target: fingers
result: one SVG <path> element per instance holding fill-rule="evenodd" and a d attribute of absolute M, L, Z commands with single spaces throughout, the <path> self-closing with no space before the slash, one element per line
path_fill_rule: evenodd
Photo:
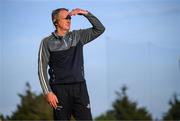
<path fill-rule="evenodd" d="M 51 107 L 56 109 L 57 107 L 58 100 L 55 94 L 51 93 L 50 92 L 47 96 L 47 100 L 49 104 Z"/>
<path fill-rule="evenodd" d="M 79 8 L 75 8 L 77 9 L 74 9 L 68 14 L 72 16 L 79 15 L 84 15 L 88 13 L 88 12 L 89 11 L 85 10 Z"/>
<path fill-rule="evenodd" d="M 73 9 L 69 14 L 70 16 L 74 16 L 78 14 L 77 11 L 78 13 L 77 9 Z"/>
<path fill-rule="evenodd" d="M 55 95 L 55 99 L 56 103 L 59 103 L 57 97 Z"/>
<path fill-rule="evenodd" d="M 56 109 L 57 107 L 58 100 L 56 96 L 54 94 L 52 101 L 51 100 L 52 107 Z"/>
<path fill-rule="evenodd" d="M 51 102 L 52 108 L 53 106 L 56 110 L 57 106 L 57 105 L 55 97 L 54 96 Z"/>

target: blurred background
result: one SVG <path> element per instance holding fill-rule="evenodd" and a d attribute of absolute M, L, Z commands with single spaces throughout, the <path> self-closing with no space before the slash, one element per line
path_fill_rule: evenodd
<path fill-rule="evenodd" d="M 90 96 L 92 112 L 94 118 L 98 117 L 106 112 L 114 109 L 112 105 L 119 99 L 121 102 L 126 96 L 130 102 L 135 102 L 137 107 L 144 107 L 151 116 L 152 119 L 161 119 L 171 107 L 172 99 L 180 105 L 180 29 L 180 0 L 85 0 L 1 0 L 0 3 L 0 74 L 0 115 L 11 117 L 18 109 L 17 105 L 21 105 L 23 95 L 29 94 L 28 90 L 32 93 L 38 95 L 42 93 L 38 77 L 37 68 L 39 45 L 42 39 L 50 34 L 55 30 L 51 21 L 51 11 L 57 8 L 64 7 L 70 10 L 77 8 L 85 9 L 89 11 L 99 18 L 106 28 L 106 31 L 98 38 L 92 42 L 84 46 L 85 75 Z M 74 16 L 72 20 L 71 30 L 91 27 L 91 25 L 85 17 L 81 16 Z M 115 93 L 119 91 L 118 95 Z"/>

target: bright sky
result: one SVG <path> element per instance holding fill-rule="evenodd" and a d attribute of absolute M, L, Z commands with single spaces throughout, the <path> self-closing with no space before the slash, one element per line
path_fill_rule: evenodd
<path fill-rule="evenodd" d="M 93 117 L 95 117 L 111 108 L 112 101 L 114 101 L 116 97 L 115 92 L 125 84 L 128 88 L 128 94 L 131 100 L 136 101 L 139 106 L 144 106 L 152 113 L 154 118 L 161 118 L 162 116 L 168 108 L 168 102 L 174 93 L 180 94 L 180 68 L 179 64 L 180 56 L 180 0 L 85 0 L 87 1 L 79 0 L 1 0 L 0 3 L 0 49 L 1 47 L 0 60 L 0 112 L 5 115 L 9 114 L 16 109 L 16 105 L 21 101 L 17 95 L 19 93 L 23 93 L 25 89 L 25 83 L 28 81 L 31 85 L 34 92 L 38 93 L 42 92 L 38 79 L 37 72 L 37 57 L 40 41 L 54 30 L 53 25 L 51 22 L 51 11 L 60 7 L 64 7 L 70 10 L 77 7 L 88 10 L 99 18 L 101 22 L 105 25 L 106 29 L 105 33 L 94 41 L 84 46 L 85 73 L 90 97 Z M 72 18 L 72 25 L 71 30 L 90 27 L 90 23 L 82 16 L 77 16 Z"/>

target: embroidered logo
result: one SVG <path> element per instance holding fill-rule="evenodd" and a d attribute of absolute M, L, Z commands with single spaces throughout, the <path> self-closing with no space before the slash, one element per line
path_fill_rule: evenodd
<path fill-rule="evenodd" d="M 61 106 L 57 106 L 56 110 L 60 110 L 64 107 Z"/>
<path fill-rule="evenodd" d="M 91 108 L 90 105 L 91 104 L 87 104 L 87 106 L 86 106 L 89 110 Z"/>

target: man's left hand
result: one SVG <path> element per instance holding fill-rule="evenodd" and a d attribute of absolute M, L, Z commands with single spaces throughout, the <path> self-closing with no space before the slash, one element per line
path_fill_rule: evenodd
<path fill-rule="evenodd" d="M 85 15 L 89 13 L 87 12 L 89 11 L 78 8 L 75 8 L 77 9 L 73 9 L 69 14 L 71 16 L 81 15 Z"/>

